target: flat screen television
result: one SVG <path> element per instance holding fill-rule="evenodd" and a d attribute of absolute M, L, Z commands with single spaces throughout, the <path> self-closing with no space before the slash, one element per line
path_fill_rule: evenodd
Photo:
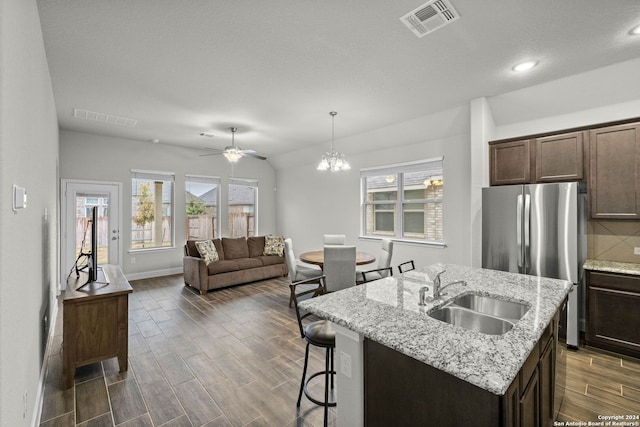
<path fill-rule="evenodd" d="M 78 290 L 90 283 L 98 281 L 98 265 L 97 261 L 98 255 L 98 234 L 97 230 L 98 218 L 97 211 L 98 213 L 98 207 L 91 207 L 91 214 L 87 226 L 83 240 L 83 244 L 81 248 L 81 252 L 76 263 L 76 272 L 79 277 L 79 270 L 87 269 L 88 276 L 87 281 L 75 290 Z M 88 252 L 84 252 L 84 245 L 88 232 L 90 232 L 90 247 Z M 86 265 L 78 269 L 78 263 L 82 257 L 86 257 Z"/>

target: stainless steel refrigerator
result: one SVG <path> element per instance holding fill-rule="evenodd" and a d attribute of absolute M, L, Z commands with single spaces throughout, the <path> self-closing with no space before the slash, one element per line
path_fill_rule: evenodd
<path fill-rule="evenodd" d="M 492 269 L 567 280 L 574 284 L 567 306 L 566 337 L 567 346 L 578 348 L 579 318 L 583 316 L 579 296 L 583 273 L 582 267 L 586 258 L 586 187 L 583 182 L 499 186 L 483 188 L 482 199 L 482 267 Z"/>

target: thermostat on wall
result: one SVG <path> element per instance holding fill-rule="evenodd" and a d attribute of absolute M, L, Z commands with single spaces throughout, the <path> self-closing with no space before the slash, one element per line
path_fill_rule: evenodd
<path fill-rule="evenodd" d="M 17 185 L 13 185 L 13 210 L 16 211 L 19 209 L 23 209 L 27 207 L 27 196 L 26 189 Z"/>

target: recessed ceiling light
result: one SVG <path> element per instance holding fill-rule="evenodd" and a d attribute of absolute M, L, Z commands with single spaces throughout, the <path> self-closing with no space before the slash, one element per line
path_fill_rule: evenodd
<path fill-rule="evenodd" d="M 535 61 L 531 60 L 533 61 L 528 61 L 522 62 L 513 66 L 512 70 L 516 72 L 522 72 L 527 71 L 533 68 L 538 65 L 538 61 Z"/>
<path fill-rule="evenodd" d="M 155 138 L 150 140 L 152 141 L 151 142 L 155 144 L 157 144 L 161 141 L 159 139 Z"/>
<path fill-rule="evenodd" d="M 629 31 L 630 36 L 631 35 L 640 35 L 640 25 L 638 25 L 634 27 Z"/>

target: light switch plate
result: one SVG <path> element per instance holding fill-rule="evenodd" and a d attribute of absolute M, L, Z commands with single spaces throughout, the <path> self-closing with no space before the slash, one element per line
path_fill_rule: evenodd
<path fill-rule="evenodd" d="M 636 255 L 640 255 L 640 247 L 634 247 L 634 254 Z"/>
<path fill-rule="evenodd" d="M 13 185 L 13 210 L 15 211 L 26 208 L 27 204 L 27 196 L 26 189 L 17 185 Z"/>

